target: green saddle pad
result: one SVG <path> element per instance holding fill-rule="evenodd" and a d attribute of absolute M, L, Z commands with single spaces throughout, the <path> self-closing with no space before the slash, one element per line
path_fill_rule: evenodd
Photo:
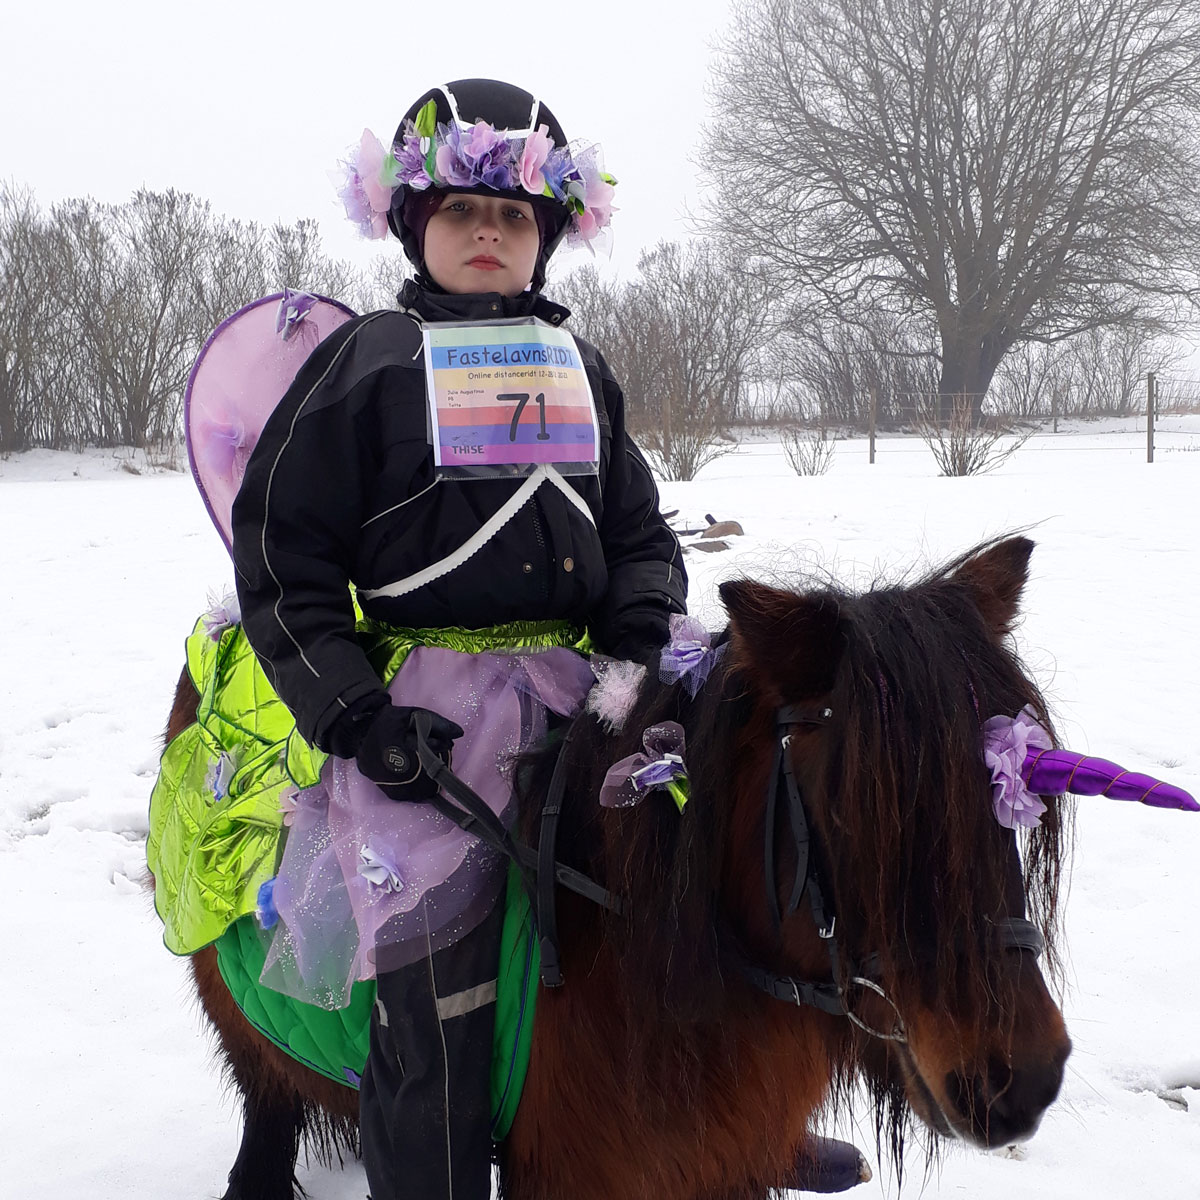
<path fill-rule="evenodd" d="M 237 1005 L 250 1023 L 267 1039 L 303 1065 L 337 1082 L 357 1089 L 368 1054 L 370 1021 L 376 990 L 373 980 L 354 984 L 347 1007 L 331 1011 L 291 998 L 259 983 L 269 941 L 252 916 L 237 919 L 215 943 L 221 975 Z M 498 974 L 496 1017 L 491 1067 L 492 1137 L 498 1141 L 507 1135 L 518 1105 L 529 1061 L 540 958 L 529 901 L 515 871 L 509 870 Z"/>

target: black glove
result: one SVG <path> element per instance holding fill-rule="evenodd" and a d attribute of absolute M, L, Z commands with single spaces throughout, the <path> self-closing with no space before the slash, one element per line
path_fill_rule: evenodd
<path fill-rule="evenodd" d="M 453 742 L 465 732 L 459 725 L 427 709 L 395 706 L 388 704 L 373 717 L 356 755 L 357 768 L 367 778 L 379 784 L 391 798 L 398 800 L 426 800 L 437 794 L 438 785 L 423 769 L 417 753 L 415 721 L 417 714 L 424 714 L 431 722 L 426 744 L 448 765 Z"/>

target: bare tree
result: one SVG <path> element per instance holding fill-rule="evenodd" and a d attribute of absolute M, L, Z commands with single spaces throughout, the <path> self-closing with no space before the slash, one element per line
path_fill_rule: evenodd
<path fill-rule="evenodd" d="M 851 428 L 866 429 L 874 405 L 876 422 L 883 428 L 913 421 L 920 399 L 936 389 L 933 348 L 927 322 L 902 321 L 887 313 L 869 314 L 858 324 L 844 323 L 813 310 L 787 319 L 768 343 L 762 357 L 761 390 L 772 399 L 773 407 L 790 420 Z"/>
<path fill-rule="evenodd" d="M 760 256 L 783 288 L 820 301 L 828 314 L 855 323 L 878 311 L 927 314 L 937 328 L 941 397 L 973 395 L 978 409 L 1007 350 L 1025 340 L 1052 342 L 1098 327 L 1173 315 L 1177 302 L 1195 300 L 1200 256 L 1200 151 L 1195 129 L 1200 100 L 1200 0 L 741 0 L 715 74 L 715 116 L 706 133 L 705 160 L 716 186 L 710 225 L 743 257 Z"/>
<path fill-rule="evenodd" d="M 979 424 L 974 418 L 975 398 L 964 396 L 951 398 L 948 419 L 940 417 L 935 410 L 938 397 L 932 394 L 919 419 L 918 430 L 933 454 L 942 476 L 965 476 L 986 473 L 998 467 L 1014 454 L 1035 432 L 1035 428 L 1013 429 L 1000 422 L 993 425 Z"/>
<path fill-rule="evenodd" d="M 166 193 L 139 191 L 128 204 L 109 208 L 90 201 L 68 201 L 51 209 L 51 220 L 58 230 L 60 299 L 63 316 L 86 367 L 84 374 L 92 405 L 90 432 L 102 444 L 144 447 L 171 434 L 177 426 L 183 386 L 205 333 L 204 318 L 193 303 L 196 274 L 209 246 L 211 217 L 208 204 L 169 189 Z"/>
<path fill-rule="evenodd" d="M 61 437 L 61 407 L 46 402 L 48 396 L 64 389 L 70 362 L 60 343 L 49 246 L 52 235 L 29 190 L 12 186 L 0 186 L 0 291 L 5 301 L 0 306 L 0 454 L 17 451 Z"/>
<path fill-rule="evenodd" d="M 637 280 L 625 284 L 605 283 L 591 267 L 565 278 L 560 290 L 577 311 L 577 328 L 601 347 L 625 391 L 628 427 L 664 478 L 689 479 L 710 460 L 735 447 L 723 436 L 730 422 L 736 420 L 750 381 L 752 366 L 768 322 L 768 286 L 761 273 L 730 262 L 710 244 L 661 242 L 639 258 Z"/>

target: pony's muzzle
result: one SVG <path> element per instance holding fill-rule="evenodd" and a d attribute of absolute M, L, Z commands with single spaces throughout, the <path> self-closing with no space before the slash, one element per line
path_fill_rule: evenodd
<path fill-rule="evenodd" d="M 1028 1139 L 1034 1135 L 1046 1110 L 1058 1095 L 1070 1046 L 1069 1040 L 1056 1055 L 1047 1062 L 1024 1066 L 1009 1064 L 994 1058 L 985 1071 L 968 1075 L 954 1070 L 946 1076 L 944 1085 L 946 1096 L 953 1111 L 952 1121 L 960 1135 L 985 1148 L 1005 1146 Z"/>

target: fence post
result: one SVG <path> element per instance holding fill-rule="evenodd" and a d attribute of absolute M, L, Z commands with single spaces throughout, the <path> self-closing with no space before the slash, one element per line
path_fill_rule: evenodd
<path fill-rule="evenodd" d="M 1152 464 L 1154 460 L 1154 428 L 1156 393 L 1156 372 L 1148 372 L 1147 377 L 1147 462 Z"/>
<path fill-rule="evenodd" d="M 871 386 L 870 391 L 871 398 L 869 420 L 869 464 L 875 464 L 875 452 L 877 409 L 877 387 Z"/>

